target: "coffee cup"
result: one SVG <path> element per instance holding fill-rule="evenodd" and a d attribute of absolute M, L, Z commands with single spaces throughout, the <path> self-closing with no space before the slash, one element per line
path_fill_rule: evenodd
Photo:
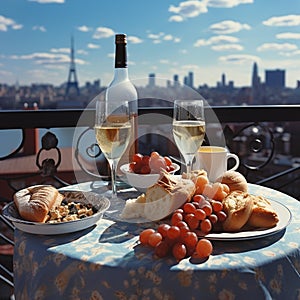
<path fill-rule="evenodd" d="M 208 178 L 211 182 L 215 182 L 217 178 L 223 175 L 228 169 L 228 160 L 231 159 L 235 161 L 235 163 L 233 167 L 228 170 L 234 170 L 238 168 L 240 162 L 237 155 L 229 152 L 226 147 L 212 146 L 203 146 L 198 149 L 198 151 L 196 156 L 196 160 L 193 166 L 193 169 L 204 169 L 207 173 Z"/>

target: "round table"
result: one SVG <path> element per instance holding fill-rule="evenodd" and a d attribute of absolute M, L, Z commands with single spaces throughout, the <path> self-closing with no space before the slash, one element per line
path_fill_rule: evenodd
<path fill-rule="evenodd" d="M 213 253 L 206 261 L 199 261 L 187 258 L 177 263 L 173 257 L 158 259 L 153 256 L 153 250 L 138 243 L 138 235 L 146 224 L 133 224 L 113 221 L 106 218 L 101 219 L 96 226 L 77 232 L 60 235 L 37 235 L 15 230 L 14 273 L 15 295 L 17 299 L 80 299 L 84 300 L 109 299 L 251 299 L 300 299 L 300 202 L 289 196 L 265 187 L 249 184 L 250 193 L 260 194 L 284 204 L 292 213 L 292 219 L 287 228 L 277 233 L 262 238 L 232 241 L 213 241 L 214 249 Z M 93 185 L 86 183 L 71 187 L 72 189 L 91 190 Z"/>

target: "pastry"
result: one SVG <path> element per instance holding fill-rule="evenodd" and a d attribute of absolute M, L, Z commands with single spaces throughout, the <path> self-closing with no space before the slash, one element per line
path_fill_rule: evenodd
<path fill-rule="evenodd" d="M 271 204 L 267 199 L 262 196 L 253 196 L 253 205 L 252 212 L 248 220 L 247 224 L 254 227 L 268 228 L 272 228 L 273 227 L 277 224 L 279 220 L 278 216 L 276 212 L 271 205 Z"/>
<path fill-rule="evenodd" d="M 247 182 L 244 176 L 240 173 L 236 171 L 227 171 L 215 181 L 223 183 L 229 186 L 230 192 L 238 190 L 239 191 L 248 192 L 248 187 Z"/>
<path fill-rule="evenodd" d="M 235 232 L 240 230 L 247 222 L 252 212 L 253 204 L 253 198 L 250 194 L 240 191 L 233 191 L 222 201 L 223 205 L 223 209 L 227 216 L 227 217 L 223 223 L 223 227 L 224 231 L 229 232 Z"/>

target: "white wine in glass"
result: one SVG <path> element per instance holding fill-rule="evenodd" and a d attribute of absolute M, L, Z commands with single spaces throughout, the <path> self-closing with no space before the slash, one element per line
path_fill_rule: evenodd
<path fill-rule="evenodd" d="M 174 100 L 173 123 L 173 134 L 175 142 L 179 150 L 184 158 L 186 165 L 186 171 L 188 174 L 191 172 L 191 168 L 193 160 L 199 148 L 202 144 L 205 136 L 205 122 L 203 100 Z"/>
<path fill-rule="evenodd" d="M 97 142 L 101 150 L 105 156 L 109 163 L 111 171 L 112 197 L 117 197 L 116 180 L 116 171 L 118 163 L 121 157 L 125 151 L 128 146 L 130 140 L 131 132 L 131 127 L 129 107 L 128 102 L 124 102 L 117 107 L 109 104 L 108 101 L 102 100 L 98 100 L 96 104 L 96 112 L 95 133 Z"/>

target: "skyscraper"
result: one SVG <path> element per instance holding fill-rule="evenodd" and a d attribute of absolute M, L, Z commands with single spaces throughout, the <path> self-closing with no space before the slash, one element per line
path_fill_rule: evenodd
<path fill-rule="evenodd" d="M 252 89 L 251 98 L 250 100 L 251 104 L 258 104 L 260 101 L 261 89 L 260 78 L 258 74 L 258 67 L 256 61 L 253 65 L 252 78 L 252 83 L 251 85 Z"/>
<path fill-rule="evenodd" d="M 275 70 L 266 70 L 265 73 L 265 83 L 267 87 L 276 88 L 285 88 L 285 70 L 281 70 L 277 69 Z"/>
<path fill-rule="evenodd" d="M 149 76 L 148 87 L 155 87 L 155 74 L 154 73 L 150 73 Z"/>

